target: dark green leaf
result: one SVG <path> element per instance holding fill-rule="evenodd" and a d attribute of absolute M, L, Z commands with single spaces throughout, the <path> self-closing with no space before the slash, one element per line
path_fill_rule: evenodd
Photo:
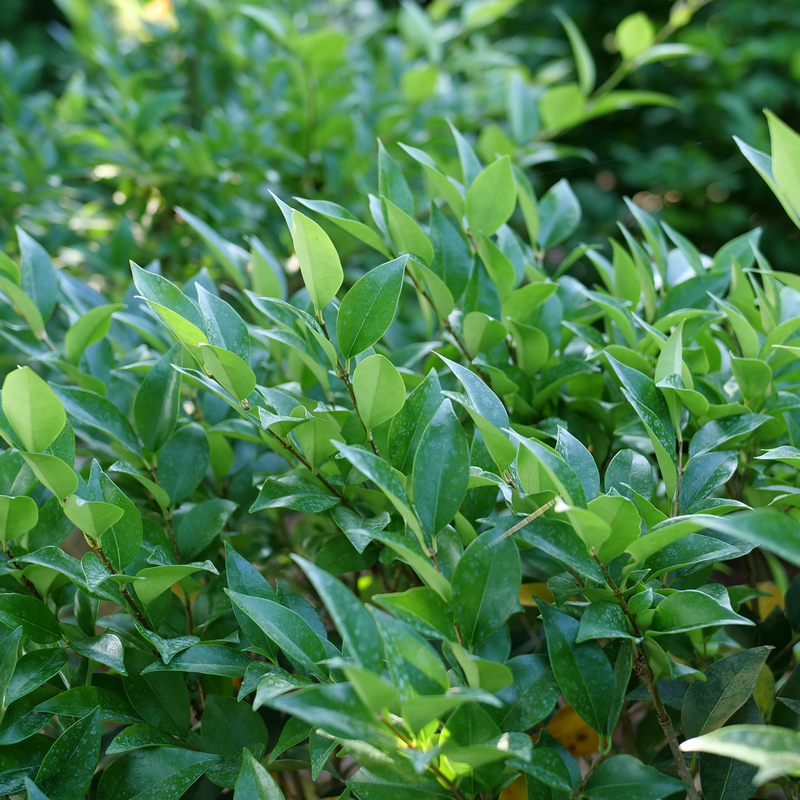
<path fill-rule="evenodd" d="M 339 346 L 345 359 L 358 355 L 379 341 L 391 324 L 396 311 L 402 285 L 407 256 L 402 256 L 369 271 L 349 290 L 342 301 L 337 318 L 337 335 Z"/>
<path fill-rule="evenodd" d="M 161 487 L 167 492 L 172 503 L 177 503 L 191 493 L 203 479 L 209 464 L 209 446 L 206 434 L 202 427 L 195 422 L 181 428 L 164 444 L 159 455 L 158 466 L 158 475 Z"/>
<path fill-rule="evenodd" d="M 414 459 L 413 474 L 413 488 L 416 508 L 425 529 L 434 536 L 453 519 L 465 497 L 469 480 L 469 449 L 466 436 L 449 400 L 445 400 L 441 405 L 422 434 Z"/>
<path fill-rule="evenodd" d="M 504 622 L 517 606 L 521 576 L 519 555 L 513 541 L 507 537 L 498 541 L 497 531 L 488 531 L 473 541 L 458 562 L 453 578 L 453 600 L 452 605 L 456 623 L 467 641 L 474 644 L 483 640 Z"/>
<path fill-rule="evenodd" d="M 219 756 L 176 748 L 149 748 L 125 753 L 110 765 L 103 773 L 97 791 L 97 800 L 133 800 L 140 797 L 151 797 L 158 800 L 179 800 L 210 766 L 219 761 Z"/>
<path fill-rule="evenodd" d="M 653 767 L 644 764 L 633 756 L 625 755 L 617 755 L 603 762 L 589 778 L 586 784 L 584 793 L 588 800 L 657 800 L 685 790 L 685 784 L 677 779 L 663 774 Z"/>
<path fill-rule="evenodd" d="M 711 665 L 706 671 L 707 680 L 703 682 L 697 681 L 692 683 L 687 691 L 683 706 L 682 721 L 684 732 L 687 737 L 696 737 L 721 727 L 751 696 L 769 652 L 768 647 L 759 647 L 739 652 L 724 658 Z"/>
<path fill-rule="evenodd" d="M 87 715 L 73 724 L 58 738 L 45 757 L 36 776 L 36 785 L 52 800 L 78 800 L 85 796 L 90 786 L 100 752 L 100 709 L 96 708 Z"/>
<path fill-rule="evenodd" d="M 538 604 L 543 619 L 551 665 L 559 685 L 567 700 L 589 726 L 600 733 L 605 731 L 614 693 L 614 677 L 612 668 L 603 650 L 596 641 L 576 643 L 579 626 L 578 621 L 540 600 Z"/>

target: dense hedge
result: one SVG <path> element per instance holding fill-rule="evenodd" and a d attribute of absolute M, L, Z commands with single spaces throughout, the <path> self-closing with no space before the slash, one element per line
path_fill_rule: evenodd
<path fill-rule="evenodd" d="M 780 727 L 797 725 L 794 672 L 774 698 L 775 683 L 790 667 L 800 612 L 778 557 L 800 565 L 800 525 L 795 517 L 798 411 L 796 384 L 797 278 L 771 269 L 758 248 L 758 231 L 735 239 L 711 257 L 631 204 L 644 241 L 624 229 L 612 259 L 580 247 L 549 277 L 540 264 L 577 224 L 581 208 L 565 182 L 538 200 L 506 155 L 484 166 L 458 131 L 462 181 L 447 179 L 425 152 L 409 148 L 446 202 L 419 224 L 406 178 L 386 150 L 380 150 L 378 195 L 370 202 L 374 228 L 332 203 L 302 202 L 370 246 L 375 264 L 337 300 L 345 276 L 336 249 L 320 224 L 275 198 L 290 228 L 303 288 L 286 301 L 284 269 L 255 244 L 249 255 L 182 210 L 214 254 L 228 282 L 217 286 L 204 268 L 181 288 L 135 263 L 125 304 L 108 304 L 93 288 L 53 267 L 46 250 L 19 229 L 20 264 L 4 257 L 0 287 L 18 316 L 3 323 L 2 334 L 32 364 L 9 372 L 2 389 L 3 571 L 0 605 L 5 696 L 0 732 L 2 791 L 78 799 L 95 783 L 98 798 L 177 797 L 227 786 L 242 798 L 293 795 L 311 774 L 320 796 L 349 791 L 360 797 L 496 794 L 523 779 L 531 797 L 699 797 L 686 751 L 700 750 L 699 779 L 706 796 L 747 797 L 753 786 L 796 772 L 797 735 L 782 727 L 757 729 L 766 714 Z M 589 290 L 567 274 L 579 257 L 591 258 L 605 285 Z M 776 122 L 775 164 L 800 147 L 800 138 Z M 58 547 L 74 526 L 84 534 L 85 555 Z M 794 214 L 798 183 L 773 186 Z M 724 562 L 746 561 L 747 582 L 731 581 Z M 769 157 L 742 146 L 771 182 Z M 518 212 L 528 240 L 507 225 Z M 575 759 L 595 752 L 587 773 Z"/>

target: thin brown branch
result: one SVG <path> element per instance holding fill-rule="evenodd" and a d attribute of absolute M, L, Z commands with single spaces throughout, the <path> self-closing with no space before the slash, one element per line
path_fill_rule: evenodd
<path fill-rule="evenodd" d="M 24 584 L 34 597 L 40 600 L 44 600 L 36 587 L 28 577 L 22 574 L 21 577 Z M 15 558 L 10 544 L 6 543 L 3 548 L 8 558 L 13 564 L 15 568 L 21 572 L 23 572 L 24 568 Z"/>
<path fill-rule="evenodd" d="M 656 715 L 676 764 L 677 770 L 680 777 L 687 785 L 687 792 L 690 800 L 702 800 L 695 786 L 693 777 L 681 752 L 674 727 L 661 697 L 655 678 L 644 651 L 638 644 L 634 643 L 634 659 L 633 668 L 636 673 L 643 681 L 654 704 Z M 630 622 L 634 633 L 637 638 L 641 639 L 642 635 L 635 618 L 628 606 L 623 593 L 617 585 L 593 548 L 591 554 L 600 567 L 608 584 Z"/>

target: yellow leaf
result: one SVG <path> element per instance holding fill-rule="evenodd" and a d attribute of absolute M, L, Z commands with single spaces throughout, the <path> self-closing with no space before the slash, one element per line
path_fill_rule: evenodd
<path fill-rule="evenodd" d="M 753 692 L 753 697 L 762 715 L 765 715 L 773 699 L 775 690 L 775 680 L 771 669 L 765 664 L 762 669 Z M 762 600 L 767 598 L 758 598 Z"/>
<path fill-rule="evenodd" d="M 536 597 L 552 604 L 554 601 L 554 597 L 545 583 L 525 583 L 520 586 L 519 601 L 524 606 L 536 607 Z"/>
<path fill-rule="evenodd" d="M 770 581 L 762 581 L 757 584 L 756 588 L 761 591 L 767 593 L 769 596 L 757 598 L 759 618 L 763 620 L 769 615 L 776 605 L 781 609 L 785 608 L 785 604 L 784 599 L 779 587 Z"/>
<path fill-rule="evenodd" d="M 499 800 L 528 800 L 527 787 L 525 775 L 520 775 L 515 781 L 508 786 L 500 793 Z"/>
<path fill-rule="evenodd" d="M 559 709 L 546 727 L 553 737 L 575 757 L 585 756 L 596 752 L 599 748 L 599 735 L 585 723 L 571 705 L 567 704 Z"/>

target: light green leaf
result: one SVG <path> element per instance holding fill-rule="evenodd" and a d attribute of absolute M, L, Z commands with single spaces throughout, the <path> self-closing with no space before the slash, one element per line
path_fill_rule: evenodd
<path fill-rule="evenodd" d="M 516 188 L 509 156 L 503 156 L 481 171 L 467 189 L 465 203 L 467 220 L 471 229 L 476 236 L 480 231 L 487 236 L 493 235 L 511 216 L 516 206 Z"/>
<path fill-rule="evenodd" d="M 200 343 L 200 349 L 205 369 L 212 375 L 217 382 L 240 402 L 246 399 L 254 391 L 257 380 L 255 374 L 248 364 L 239 356 L 225 349 L 208 344 Z"/>
<path fill-rule="evenodd" d="M 571 45 L 580 87 L 583 94 L 588 96 L 593 90 L 595 86 L 596 75 L 595 64 L 588 47 L 579 29 L 568 15 L 559 8 L 555 8 L 554 12 L 565 29 Z"/>
<path fill-rule="evenodd" d="M 86 501 L 72 494 L 67 500 L 64 506 L 64 512 L 73 524 L 85 533 L 97 540 L 109 528 L 121 519 L 124 513 L 122 509 L 108 502 Z"/>
<path fill-rule="evenodd" d="M 354 370 L 352 382 L 359 415 L 369 430 L 392 418 L 402 409 L 406 399 L 405 386 L 399 372 L 388 359 L 380 355 L 372 355 L 362 360 Z"/>
<path fill-rule="evenodd" d="M 125 304 L 110 304 L 93 308 L 83 314 L 67 332 L 65 338 L 65 348 L 68 359 L 74 364 L 78 365 L 85 350 L 89 346 L 98 342 L 105 337 L 110 327 L 112 314 L 125 308 Z"/>
<path fill-rule="evenodd" d="M 314 221 L 297 211 L 293 211 L 291 216 L 292 224 L 292 235 L 304 282 L 318 315 L 335 296 L 343 281 L 343 272 L 337 251 L 325 231 Z"/>
<path fill-rule="evenodd" d="M 66 414 L 62 403 L 49 386 L 29 367 L 23 367 L 8 373 L 4 381 L 2 391 L 2 410 L 20 440 L 27 451 L 41 453 L 54 442 L 66 424 Z"/>
<path fill-rule="evenodd" d="M 0 495 L 0 542 L 5 545 L 9 541 L 26 533 L 36 526 L 39 517 L 37 504 L 31 497 L 12 497 Z"/>
<path fill-rule="evenodd" d="M 652 23 L 645 13 L 637 12 L 628 16 L 620 22 L 616 30 L 616 41 L 623 58 L 628 62 L 652 46 L 654 38 L 654 29 Z"/>

